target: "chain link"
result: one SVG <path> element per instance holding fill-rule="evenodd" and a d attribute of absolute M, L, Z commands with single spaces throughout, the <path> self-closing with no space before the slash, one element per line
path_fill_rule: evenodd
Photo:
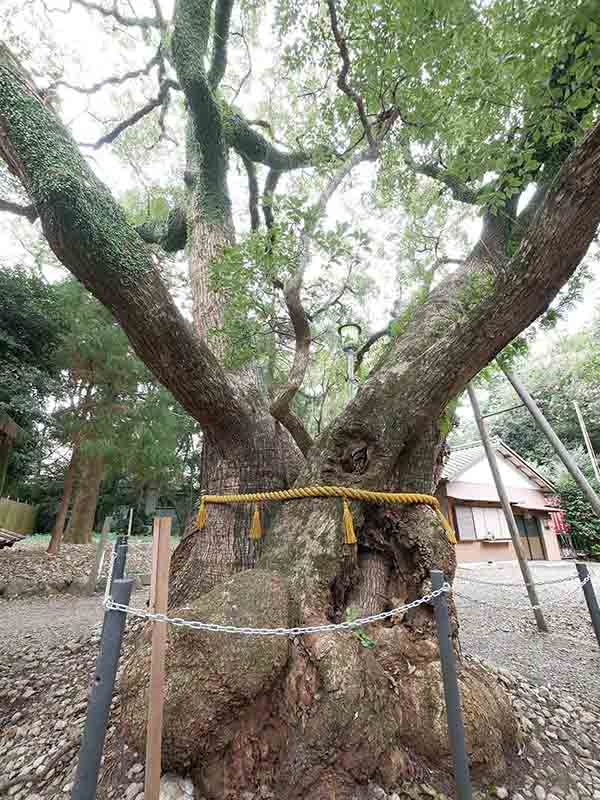
<path fill-rule="evenodd" d="M 251 636 L 298 636 L 308 634 L 345 631 L 402 614 L 409 610 L 430 602 L 441 595 L 450 591 L 450 586 L 446 581 L 440 588 L 407 604 L 388 611 L 347 622 L 314 626 L 287 628 L 258 628 L 208 623 L 180 618 L 172 618 L 162 614 L 150 612 L 145 610 L 114 602 L 111 598 L 107 598 L 104 603 L 105 609 L 119 611 L 140 618 L 203 631 Z"/>
<path fill-rule="evenodd" d="M 523 585 L 522 581 L 514 582 L 506 582 L 486 581 L 471 577 L 467 577 L 460 573 L 460 568 L 458 568 L 455 576 L 455 580 L 460 580 L 469 583 L 481 585 L 518 588 Z M 578 579 L 578 574 L 548 581 L 535 581 L 535 586 L 537 587 L 555 585 L 563 583 L 571 582 Z"/>
<path fill-rule="evenodd" d="M 584 580 L 579 582 L 579 585 L 569 592 L 562 595 L 551 602 L 545 602 L 541 605 L 532 606 L 528 604 L 514 604 L 510 607 L 515 610 L 519 610 L 540 609 L 544 610 L 562 604 L 567 600 L 579 594 L 579 590 L 583 588 L 588 582 L 591 582 L 591 577 L 589 574 Z M 451 589 L 453 595 L 462 599 L 468 600 L 469 602 L 491 608 L 506 608 L 505 604 L 489 602 L 489 601 L 471 597 L 455 590 Z"/>

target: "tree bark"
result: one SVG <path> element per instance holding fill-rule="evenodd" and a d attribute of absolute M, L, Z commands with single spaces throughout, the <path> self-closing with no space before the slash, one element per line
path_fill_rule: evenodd
<path fill-rule="evenodd" d="M 59 552 L 65 525 L 65 521 L 72 495 L 77 471 L 77 467 L 79 444 L 75 443 L 72 452 L 70 460 L 65 476 L 62 495 L 52 531 L 49 545 L 47 551 L 48 555 L 55 555 Z"/>
<path fill-rule="evenodd" d="M 64 537 L 65 542 L 88 544 L 90 543 L 96 512 L 100 487 L 103 475 L 103 455 L 96 454 L 82 458 L 80 477 L 72 512 Z"/>

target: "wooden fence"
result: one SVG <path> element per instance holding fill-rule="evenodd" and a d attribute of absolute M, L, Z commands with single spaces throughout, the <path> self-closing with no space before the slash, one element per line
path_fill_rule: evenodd
<path fill-rule="evenodd" d="M 5 498 L 0 498 L 0 528 L 17 533 L 28 535 L 33 532 L 35 524 L 37 512 L 37 507 Z"/>

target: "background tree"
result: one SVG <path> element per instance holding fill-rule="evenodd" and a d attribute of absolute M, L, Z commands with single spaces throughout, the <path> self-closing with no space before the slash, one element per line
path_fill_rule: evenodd
<path fill-rule="evenodd" d="M 261 31 L 255 4 L 178 0 L 170 23 L 157 2 L 135 11 L 79 0 L 111 33 L 113 47 L 131 33 L 155 50 L 136 75 L 144 82 L 153 69 L 159 82 L 152 98 L 93 142 L 96 151 L 154 112 L 160 133 L 168 133 L 165 108 L 172 96 L 182 91 L 185 105 L 185 206 L 134 228 L 82 153 L 58 113 L 54 62 L 45 94 L 6 47 L 0 54 L 0 153 L 28 197 L 17 213 L 38 217 L 48 243 L 60 260 L 115 315 L 139 357 L 203 428 L 202 488 L 215 494 L 316 483 L 431 492 L 447 427 L 440 423 L 450 402 L 480 370 L 547 308 L 581 263 L 600 221 L 599 37 L 596 2 L 447 2 L 403 4 L 281 2 L 272 8 L 276 38 L 271 94 L 259 122 L 243 86 L 228 88 L 230 46 L 248 46 L 247 28 Z M 387 785 L 409 770 L 410 758 L 448 756 L 431 609 L 421 607 L 391 627 L 378 627 L 372 635 L 377 647 L 365 651 L 353 637 L 239 643 L 177 631 L 170 634 L 170 673 L 165 712 L 165 767 L 191 769 L 204 794 L 219 799 L 269 781 L 282 797 L 347 799 L 376 771 Z M 170 603 L 204 619 L 277 625 L 342 619 L 349 604 L 373 611 L 425 594 L 432 565 L 454 574 L 454 552 L 427 506 L 397 511 L 357 507 L 358 548 L 343 545 L 336 504 L 320 500 L 297 502 L 269 515 L 267 539 L 258 547 L 246 536 L 250 509 L 214 508 L 206 531 L 190 531 L 173 557 Z M 313 333 L 304 293 L 312 251 L 322 248 L 327 203 L 360 164 L 377 176 L 370 202 L 399 209 L 424 191 L 430 220 L 442 203 L 462 203 L 481 215 L 480 236 L 473 245 L 452 253 L 437 246 L 413 293 L 402 298 L 390 337 L 356 396 L 313 440 L 291 404 L 307 372 Z M 515 741 L 515 725 L 507 700 L 482 671 L 460 665 L 470 754 L 473 767 L 498 776 Z M 246 364 L 230 362 L 228 309 L 238 304 L 237 321 L 253 327 L 257 303 L 272 297 L 287 310 L 296 342 L 286 383 L 268 388 L 260 378 L 255 350 Z M 148 647 L 142 642 L 126 668 L 123 709 L 126 733 L 138 750 L 141 746 Z M 154 245 L 172 252 L 187 246 L 194 326 L 189 325 L 167 291 Z M 251 234 L 235 244 L 228 173 L 238 157 L 247 175 Z M 444 275 L 436 262 L 451 255 L 463 262 Z M 122 73 L 103 82 L 117 88 L 137 78 Z M 310 188 L 303 203 L 301 170 L 311 170 Z M 239 303 L 250 291 L 256 302 Z"/>
<path fill-rule="evenodd" d="M 12 450 L 9 461 L 7 494 L 19 494 L 16 476 L 37 469 L 42 455 L 47 453 L 46 430 L 49 423 L 50 402 L 59 387 L 59 371 L 55 356 L 66 326 L 64 311 L 55 288 L 25 267 L 4 266 L 0 270 L 0 393 L 0 414 L 7 414 L 25 431 L 17 447 Z"/>

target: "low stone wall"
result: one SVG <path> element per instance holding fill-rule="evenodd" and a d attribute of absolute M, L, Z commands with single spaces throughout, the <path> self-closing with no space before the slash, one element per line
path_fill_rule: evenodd
<path fill-rule="evenodd" d="M 29 542 L 16 544 L 11 548 L 0 551 L 0 598 L 7 600 L 19 597 L 36 596 L 47 596 L 64 593 L 77 595 L 86 594 L 88 577 L 94 565 L 96 549 L 96 545 L 63 544 L 59 553 L 50 557 L 46 552 L 46 547 Z M 149 585 L 151 568 L 151 550 L 150 539 L 136 544 L 134 539 L 127 558 L 127 573 L 135 577 L 139 585 Z M 107 544 L 101 577 L 96 588 L 103 588 L 106 579 L 112 544 Z"/>

